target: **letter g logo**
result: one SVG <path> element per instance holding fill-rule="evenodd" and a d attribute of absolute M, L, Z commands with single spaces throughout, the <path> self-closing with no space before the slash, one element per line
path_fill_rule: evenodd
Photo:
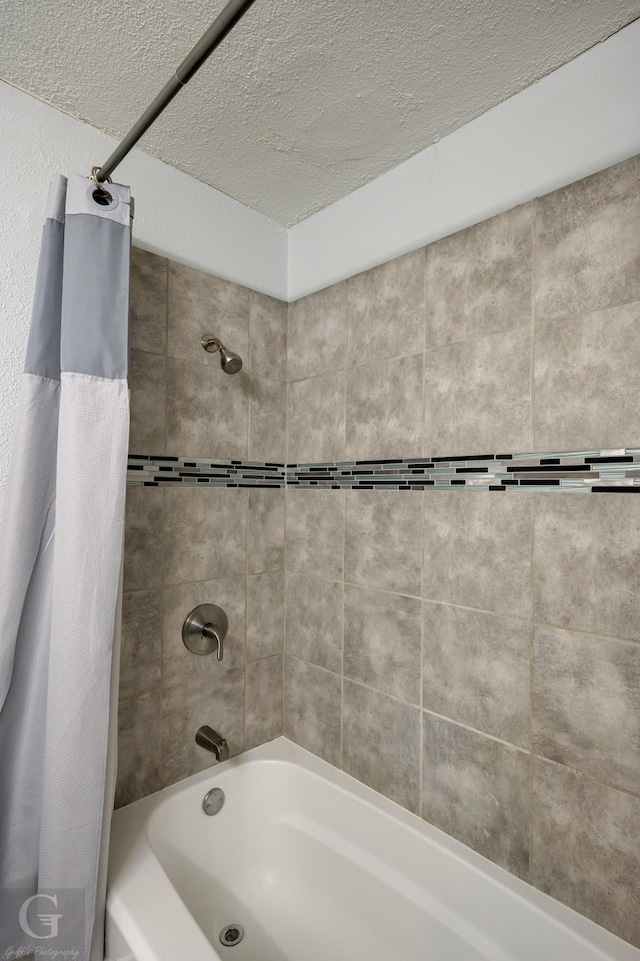
<path fill-rule="evenodd" d="M 38 940 L 50 939 L 58 936 L 58 922 L 63 914 L 39 914 L 36 916 L 45 929 L 49 928 L 49 933 L 41 934 L 37 934 L 32 930 L 27 917 L 28 910 L 31 904 L 39 899 L 45 899 L 52 903 L 56 909 L 58 906 L 57 895 L 36 894 L 24 901 L 19 912 L 19 922 L 22 929 L 28 936 Z"/>

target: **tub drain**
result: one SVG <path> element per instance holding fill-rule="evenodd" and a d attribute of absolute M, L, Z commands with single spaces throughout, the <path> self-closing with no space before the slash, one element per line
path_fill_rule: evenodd
<path fill-rule="evenodd" d="M 238 924 L 231 924 L 224 927 L 220 933 L 219 939 L 222 944 L 226 946 L 233 946 L 238 944 L 244 938 L 244 929 Z"/>

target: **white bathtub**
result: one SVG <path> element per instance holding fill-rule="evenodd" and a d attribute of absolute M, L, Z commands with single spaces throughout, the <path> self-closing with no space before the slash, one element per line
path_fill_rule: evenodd
<path fill-rule="evenodd" d="M 288 741 L 281 738 L 117 811 L 113 823 L 107 915 L 107 961 L 132 958 L 136 961 L 458 961 L 640 961 L 640 952 L 601 928 L 515 878 L 415 816 Z M 206 791 L 215 785 L 223 789 L 227 798 L 221 812 L 210 818 L 200 807 Z M 219 933 L 228 924 L 240 924 L 245 931 L 242 941 L 231 946 L 220 945 Z"/>

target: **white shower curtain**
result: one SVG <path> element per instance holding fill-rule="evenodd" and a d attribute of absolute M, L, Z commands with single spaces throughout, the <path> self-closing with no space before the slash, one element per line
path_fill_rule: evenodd
<path fill-rule="evenodd" d="M 102 959 L 106 854 L 115 776 L 114 726 L 122 548 L 129 416 L 127 377 L 131 201 L 128 187 L 108 185 L 110 200 L 97 194 L 91 179 L 58 177 L 51 187 L 42 244 L 17 429 L 0 530 L 0 960 L 25 953 L 84 961 Z"/>

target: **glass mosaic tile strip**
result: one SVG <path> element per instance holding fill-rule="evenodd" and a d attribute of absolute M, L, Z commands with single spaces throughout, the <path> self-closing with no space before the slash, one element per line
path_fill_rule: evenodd
<path fill-rule="evenodd" d="M 127 480 L 128 484 L 152 486 L 177 486 L 194 487 L 207 486 L 219 488 L 259 487 L 280 488 L 285 486 L 285 465 L 281 463 L 269 462 L 230 460 L 220 461 L 189 457 L 173 457 L 131 454 L 129 458 Z"/>
<path fill-rule="evenodd" d="M 516 490 L 570 492 L 640 492 L 640 447 L 627 449 L 487 454 L 449 457 L 421 457 L 351 461 L 284 464 L 275 462 L 229 460 L 221 461 L 163 455 L 129 455 L 127 482 L 132 486 L 202 486 L 238 488 L 282 488 L 288 486 L 304 489 L 499 491 Z"/>

